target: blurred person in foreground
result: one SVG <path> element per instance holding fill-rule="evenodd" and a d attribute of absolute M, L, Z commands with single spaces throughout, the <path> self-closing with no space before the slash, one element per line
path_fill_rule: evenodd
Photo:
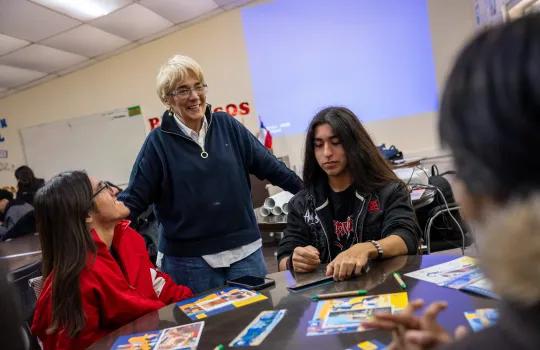
<path fill-rule="evenodd" d="M 481 266 L 492 282 L 494 291 L 502 298 L 499 321 L 496 325 L 474 334 L 467 335 L 466 327 L 460 326 L 451 336 L 437 321 L 437 315 L 448 306 L 446 302 L 437 302 L 430 305 L 422 315 L 415 314 L 424 306 L 421 300 L 412 301 L 404 313 L 397 315 L 376 315 L 375 319 L 364 326 L 394 331 L 394 340 L 388 349 L 429 349 L 437 347 L 448 349 L 540 349 L 540 175 L 540 159 L 535 153 L 540 147 L 540 27 L 540 14 L 535 14 L 488 30 L 478 35 L 461 52 L 448 79 L 442 101 L 439 129 L 442 140 L 453 152 L 459 179 L 456 193 L 463 215 L 475 230 L 479 248 Z"/>

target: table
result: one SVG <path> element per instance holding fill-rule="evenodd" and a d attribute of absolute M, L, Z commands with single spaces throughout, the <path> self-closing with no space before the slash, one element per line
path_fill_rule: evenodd
<path fill-rule="evenodd" d="M 395 271 L 405 273 L 448 261 L 458 257 L 447 255 L 431 255 L 427 256 L 403 256 L 376 262 L 368 273 L 349 281 L 322 285 L 300 293 L 290 293 L 286 287 L 286 280 L 292 276 L 289 271 L 270 274 L 269 277 L 275 279 L 276 285 L 261 292 L 269 299 L 254 304 L 207 318 L 203 330 L 198 349 L 212 349 L 219 344 L 227 345 L 233 339 L 263 310 L 278 309 L 287 309 L 287 314 L 257 349 L 345 349 L 364 340 L 377 339 L 387 344 L 392 338 L 389 332 L 374 330 L 365 332 L 322 336 L 306 336 L 308 321 L 312 318 L 316 304 L 309 298 L 312 294 L 361 289 L 367 289 L 369 294 L 380 294 L 402 291 L 390 274 Z M 440 322 L 449 331 L 453 331 L 459 324 L 467 324 L 462 312 L 476 309 L 496 306 L 496 301 L 410 278 L 403 277 L 408 286 L 409 300 L 422 297 L 427 303 L 438 300 L 448 300 L 449 307 L 439 317 Z M 178 308 L 173 304 L 148 314 L 120 328 L 94 344 L 90 349 L 109 349 L 118 336 L 144 331 L 155 330 L 193 322 Z"/>
<path fill-rule="evenodd" d="M 39 236 L 36 232 L 36 234 L 30 234 L 11 239 L 0 243 L 0 259 L 5 261 L 7 263 L 9 271 L 12 271 L 41 259 L 41 248 Z"/>

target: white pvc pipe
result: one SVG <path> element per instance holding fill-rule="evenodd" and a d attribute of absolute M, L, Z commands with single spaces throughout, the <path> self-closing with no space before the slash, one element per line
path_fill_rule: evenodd
<path fill-rule="evenodd" d="M 283 203 L 282 210 L 284 214 L 288 214 L 289 212 L 289 203 L 285 203 L 284 205 Z"/>
<path fill-rule="evenodd" d="M 273 198 L 271 197 L 267 197 L 269 198 L 266 198 L 263 204 L 263 207 L 270 210 L 275 207 L 275 202 Z"/>
<path fill-rule="evenodd" d="M 271 211 L 273 215 L 281 215 L 282 213 L 282 211 L 281 207 L 277 206 L 275 206 Z"/>
<path fill-rule="evenodd" d="M 266 217 L 270 215 L 271 214 L 271 210 L 267 208 L 263 207 L 261 207 L 259 212 L 262 217 Z"/>
<path fill-rule="evenodd" d="M 283 204 L 290 202 L 289 201 L 293 196 L 290 192 L 284 191 L 281 192 L 273 196 L 274 202 L 275 200 L 275 206 L 283 207 Z"/>
<path fill-rule="evenodd" d="M 282 191 L 269 197 L 265 199 L 263 206 L 269 209 L 272 209 L 277 206 L 282 207 L 283 204 L 288 203 L 288 201 L 292 198 L 293 194 L 290 194 L 292 193 L 286 191 Z"/>

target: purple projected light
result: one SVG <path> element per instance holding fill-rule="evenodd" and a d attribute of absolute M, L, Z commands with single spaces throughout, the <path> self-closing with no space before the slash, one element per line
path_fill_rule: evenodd
<path fill-rule="evenodd" d="M 316 112 L 323 107 L 331 105 L 342 105 L 350 108 L 365 122 L 435 111 L 437 107 L 437 91 L 426 0 L 276 0 L 241 9 L 257 112 L 273 133 L 294 133 L 305 132 L 309 122 Z"/>

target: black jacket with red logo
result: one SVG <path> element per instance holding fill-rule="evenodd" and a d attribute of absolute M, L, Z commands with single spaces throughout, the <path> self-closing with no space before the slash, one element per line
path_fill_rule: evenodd
<path fill-rule="evenodd" d="M 373 240 L 379 240 L 390 235 L 397 235 L 405 241 L 409 254 L 417 254 L 420 231 L 418 226 L 408 190 L 402 183 L 393 182 L 372 193 L 366 194 L 355 193 L 355 200 L 353 220 L 353 225 L 355 237 L 352 244 Z M 321 263 L 328 263 L 334 259 L 330 245 L 331 237 L 334 233 L 333 214 L 329 204 L 327 184 L 323 184 L 313 190 L 305 189 L 297 193 L 289 203 L 289 212 L 283 238 L 280 242 L 278 250 L 278 261 L 285 257 L 290 256 L 296 247 L 311 245 L 319 250 Z"/>

